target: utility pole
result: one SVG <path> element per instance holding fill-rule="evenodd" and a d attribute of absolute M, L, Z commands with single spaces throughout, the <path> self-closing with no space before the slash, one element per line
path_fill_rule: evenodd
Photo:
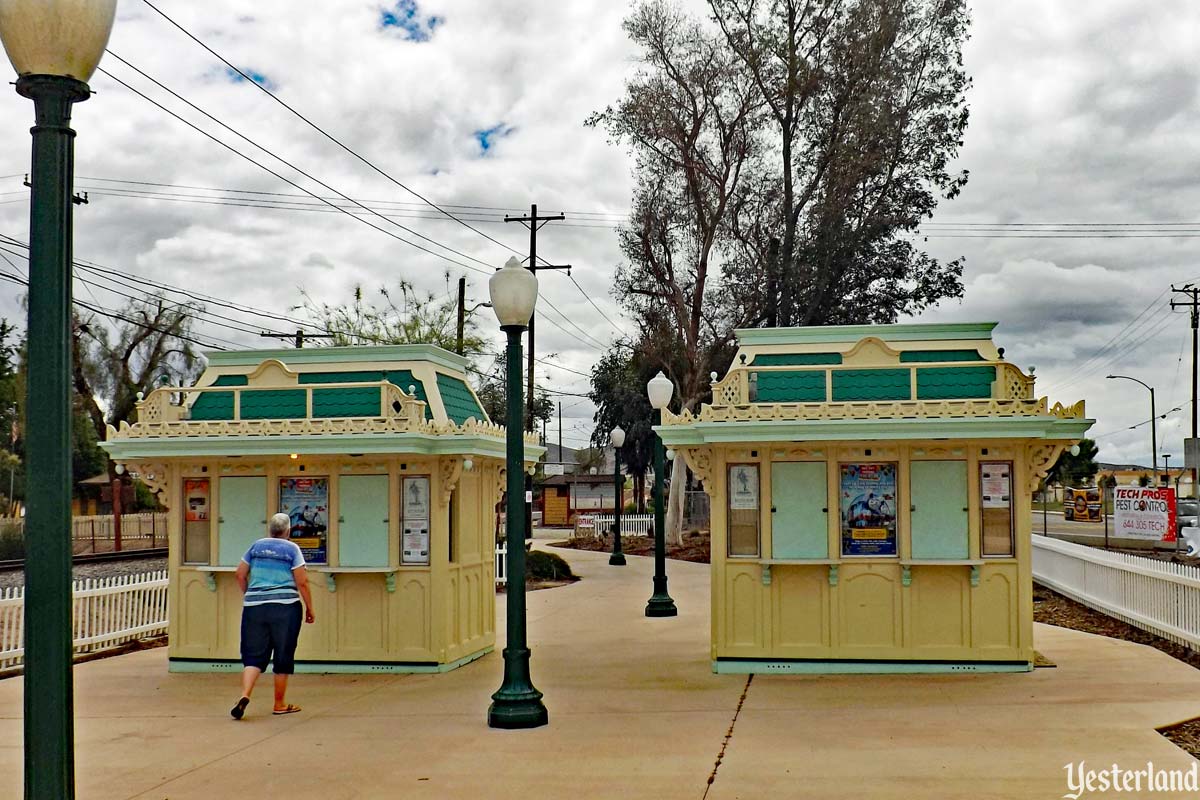
<path fill-rule="evenodd" d="M 466 278 L 463 276 L 458 279 L 457 314 L 457 342 L 456 353 L 461 356 L 464 350 L 465 303 L 465 292 Z"/>
<path fill-rule="evenodd" d="M 562 404 L 560 400 L 558 404 L 558 462 L 565 462 L 565 459 L 563 455 L 562 432 Z"/>
<path fill-rule="evenodd" d="M 536 276 L 537 271 L 549 269 L 565 269 L 570 274 L 571 265 L 539 265 L 537 257 L 537 231 L 550 221 L 564 221 L 565 215 L 561 213 L 550 216 L 539 216 L 536 204 L 531 204 L 530 214 L 526 216 L 505 216 L 504 221 L 524 224 L 530 230 L 529 258 L 526 267 Z M 535 402 L 534 379 L 535 351 L 535 313 L 529 320 L 528 335 L 527 387 L 525 429 L 529 432 L 534 431 L 534 414 Z M 525 482 L 526 498 L 527 533 L 532 536 L 532 503 L 533 481 L 532 475 L 527 474 Z"/>
<path fill-rule="evenodd" d="M 294 334 L 286 333 L 280 333 L 265 331 L 259 333 L 260 337 L 267 338 L 273 338 L 285 340 L 293 340 L 295 348 L 299 349 L 304 346 L 305 341 L 313 339 L 332 339 L 336 337 L 332 334 L 316 334 L 308 333 L 301 329 L 297 329 Z"/>
<path fill-rule="evenodd" d="M 1190 308 L 1190 322 L 1192 334 L 1192 358 L 1191 413 L 1192 420 L 1191 431 L 1191 436 L 1194 440 L 1198 435 L 1198 416 L 1197 401 L 1198 379 L 1198 328 L 1200 328 L 1200 288 L 1190 283 L 1180 287 L 1171 286 L 1173 293 L 1186 295 L 1189 300 L 1178 302 L 1172 299 L 1171 304 L 1172 310 L 1178 306 L 1185 306 Z M 1193 497 L 1200 497 L 1200 489 L 1197 485 L 1198 470 L 1193 466 L 1191 470 Z"/>

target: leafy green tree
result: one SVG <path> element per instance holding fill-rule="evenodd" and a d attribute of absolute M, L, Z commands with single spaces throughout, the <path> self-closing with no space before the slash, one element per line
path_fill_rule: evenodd
<path fill-rule="evenodd" d="M 485 373 L 479 372 L 479 382 L 477 394 L 485 411 L 493 422 L 504 425 L 507 414 L 506 354 L 502 350 L 495 358 L 491 370 Z M 529 419 L 529 403 L 525 404 L 523 417 L 526 429 L 537 430 L 540 424 L 549 422 L 552 418 L 555 408 L 554 402 L 544 390 L 538 389 L 535 383 L 535 397 L 533 405 L 533 424 Z"/>
<path fill-rule="evenodd" d="M 303 302 L 300 307 L 316 325 L 333 336 L 324 343 L 336 346 L 368 344 L 402 344 L 417 343 L 432 344 L 453 352 L 457 352 L 457 299 L 452 296 L 439 297 L 430 292 L 418 292 L 411 283 L 401 280 L 394 291 L 383 286 L 377 290 L 378 301 L 368 300 L 362 285 L 354 285 L 350 302 L 338 304 L 319 302 L 302 290 Z M 487 341 L 480 335 L 477 323 L 472 315 L 467 315 L 464 322 L 463 354 L 474 361 L 487 353 Z"/>
<path fill-rule="evenodd" d="M 1091 485 L 1099 468 L 1095 459 L 1098 453 L 1098 448 L 1094 440 L 1085 438 L 1078 443 L 1079 455 L 1073 456 L 1068 449 L 1062 453 L 1048 474 L 1048 481 L 1070 487 L 1079 487 Z"/>
<path fill-rule="evenodd" d="M 617 346 L 603 354 L 592 370 L 590 398 L 597 408 L 594 418 L 596 425 L 591 441 L 598 447 L 608 447 L 610 431 L 620 426 L 626 433 L 625 445 L 619 450 L 619 457 L 626 471 L 632 478 L 638 513 L 645 513 L 645 475 L 653 464 L 653 452 L 656 436 L 652 429 L 653 411 L 648 399 L 645 386 L 657 370 L 653 364 L 636 358 L 634 349 L 628 342 L 619 342 Z"/>

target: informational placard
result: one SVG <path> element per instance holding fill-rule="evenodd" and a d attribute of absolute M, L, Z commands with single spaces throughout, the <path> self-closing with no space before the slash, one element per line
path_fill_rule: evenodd
<path fill-rule="evenodd" d="M 543 474 L 548 477 L 553 476 L 559 476 L 564 474 L 564 465 L 560 463 L 547 463 L 543 465 Z"/>
<path fill-rule="evenodd" d="M 206 478 L 198 479 L 184 479 L 185 507 L 185 522 L 207 522 L 210 518 L 210 481 Z"/>
<path fill-rule="evenodd" d="M 1010 487 L 1011 483 L 1010 477 L 1011 465 L 1007 463 L 981 463 L 981 483 L 982 507 L 986 509 L 1009 509 L 1011 505 Z"/>
<path fill-rule="evenodd" d="M 840 481 L 839 492 L 842 534 L 842 554 L 848 556 L 897 556 L 896 512 L 897 508 L 897 465 L 893 463 L 840 464 Z"/>
<path fill-rule="evenodd" d="M 757 510 L 759 506 L 759 486 L 757 466 L 742 464 L 729 467 L 729 509 L 734 510 Z"/>
<path fill-rule="evenodd" d="M 1115 537 L 1119 537 L 1168 542 L 1176 542 L 1176 500 L 1174 490 L 1170 488 L 1128 487 L 1114 487 Z"/>
<path fill-rule="evenodd" d="M 329 508 L 329 479 L 324 477 L 280 478 L 279 504 L 281 512 L 290 516 L 291 524 L 289 538 L 299 546 L 307 563 L 327 564 L 327 547 Z"/>
<path fill-rule="evenodd" d="M 428 565 L 430 560 L 430 480 L 427 476 L 404 477 L 401 483 L 402 533 L 401 549 L 402 553 L 401 563 L 408 565 Z"/>

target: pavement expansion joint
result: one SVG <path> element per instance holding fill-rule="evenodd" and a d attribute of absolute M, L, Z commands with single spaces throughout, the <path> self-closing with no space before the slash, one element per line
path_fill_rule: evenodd
<path fill-rule="evenodd" d="M 729 727 L 724 738 L 719 752 L 716 758 L 713 769 L 708 779 L 702 800 L 707 797 L 716 778 L 727 748 L 733 734 L 736 724 L 755 674 L 750 674 L 748 676 Z"/>

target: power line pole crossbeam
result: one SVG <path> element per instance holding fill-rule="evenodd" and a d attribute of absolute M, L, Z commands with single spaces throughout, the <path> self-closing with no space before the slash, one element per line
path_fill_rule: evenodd
<path fill-rule="evenodd" d="M 1197 405 L 1198 383 L 1198 330 L 1200 330 L 1200 288 L 1192 284 L 1187 284 L 1181 287 L 1170 287 L 1173 293 L 1186 295 L 1189 299 L 1185 302 L 1171 301 L 1170 305 L 1172 309 L 1179 307 L 1188 307 L 1190 312 L 1190 323 L 1192 338 L 1192 371 L 1191 394 L 1191 438 L 1196 439 L 1198 435 L 1198 410 Z M 1200 497 L 1200 488 L 1197 484 L 1198 471 L 1194 466 L 1191 471 L 1193 497 Z"/>

